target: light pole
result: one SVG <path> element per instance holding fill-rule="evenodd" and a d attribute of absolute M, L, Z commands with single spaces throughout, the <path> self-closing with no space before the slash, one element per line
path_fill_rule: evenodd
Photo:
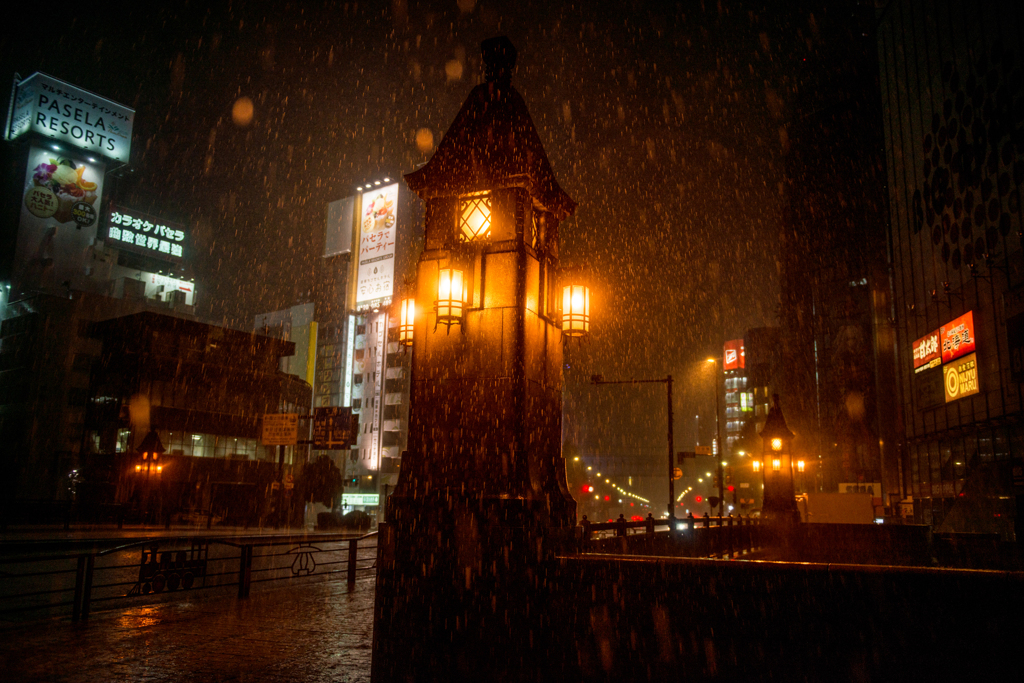
<path fill-rule="evenodd" d="M 603 375 L 592 375 L 591 382 L 596 385 L 609 384 L 629 384 L 662 383 L 666 384 L 667 390 L 667 404 L 668 426 L 667 431 L 668 453 L 668 519 L 674 519 L 674 509 L 675 503 L 673 471 L 674 467 L 673 413 L 672 398 L 672 389 L 673 377 L 669 375 L 663 379 L 636 379 L 612 381 L 604 380 Z"/>
<path fill-rule="evenodd" d="M 724 476 L 722 464 L 722 450 L 720 420 L 719 397 L 717 375 L 713 370 L 712 374 L 714 383 L 716 426 L 716 468 L 718 484 L 719 516 L 722 516 L 724 512 Z M 713 358 L 708 358 L 707 362 L 713 366 L 717 366 L 717 360 Z"/>

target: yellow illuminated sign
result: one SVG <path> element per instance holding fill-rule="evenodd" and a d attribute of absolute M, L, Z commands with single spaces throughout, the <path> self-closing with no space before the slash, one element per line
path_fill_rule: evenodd
<path fill-rule="evenodd" d="M 980 392 L 976 354 L 972 354 L 948 363 L 943 367 L 945 394 L 945 402 L 948 403 Z"/>

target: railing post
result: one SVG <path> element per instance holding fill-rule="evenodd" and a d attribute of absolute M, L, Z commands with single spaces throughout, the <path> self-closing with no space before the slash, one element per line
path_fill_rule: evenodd
<path fill-rule="evenodd" d="M 252 545 L 242 545 L 240 548 L 241 552 L 240 557 L 238 585 L 238 598 L 243 599 L 249 596 L 251 584 L 252 554 L 253 550 Z"/>
<path fill-rule="evenodd" d="M 655 521 L 653 517 L 652 513 L 649 513 L 646 520 L 646 534 L 654 534 L 655 528 Z M 672 520 L 669 520 L 670 525 Z"/>
<path fill-rule="evenodd" d="M 354 538 L 349 541 L 348 553 L 347 582 L 350 588 L 354 586 L 356 582 L 357 552 L 358 550 L 358 538 Z"/>
<path fill-rule="evenodd" d="M 91 592 L 93 581 L 95 555 L 90 554 L 86 558 L 86 562 L 83 586 L 81 602 L 80 619 L 87 620 L 90 612 Z"/>
<path fill-rule="evenodd" d="M 73 603 L 72 622 L 79 622 L 81 614 L 81 602 L 84 588 L 86 565 L 86 555 L 78 555 L 77 562 L 76 579 Z"/>
<path fill-rule="evenodd" d="M 734 555 L 734 519 L 731 513 L 728 518 L 728 553 L 727 558 L 732 559 Z"/>
<path fill-rule="evenodd" d="M 621 512 L 616 522 L 616 535 L 620 537 L 625 537 L 627 533 L 626 521 L 623 514 Z"/>

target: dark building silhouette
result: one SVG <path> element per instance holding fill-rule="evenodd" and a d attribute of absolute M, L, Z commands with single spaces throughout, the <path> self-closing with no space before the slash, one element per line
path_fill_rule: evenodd
<path fill-rule="evenodd" d="M 913 497 L 915 518 L 942 531 L 993 532 L 1009 538 L 1020 515 L 1024 475 L 1024 431 L 1021 424 L 1021 367 L 1024 266 L 1022 259 L 1020 190 L 1024 177 L 1024 103 L 1021 44 L 1024 9 L 1018 2 L 891 1 L 881 13 L 878 34 L 891 223 L 891 243 L 900 405 L 906 425 L 906 447 L 899 479 L 907 495 Z"/>
<path fill-rule="evenodd" d="M 779 388 L 786 417 L 795 435 L 794 452 L 817 465 L 818 487 L 834 492 L 841 482 L 880 482 L 885 471 L 896 471 L 898 424 L 893 402 L 892 343 L 887 260 L 885 182 L 877 58 L 873 35 L 874 8 L 851 2 L 845 11 L 822 16 L 818 24 L 820 34 L 815 59 L 809 60 L 800 76 L 791 116 L 784 129 L 787 145 L 784 221 L 781 235 L 781 342 L 785 381 Z M 885 480 L 895 503 L 901 494 L 896 475 Z"/>

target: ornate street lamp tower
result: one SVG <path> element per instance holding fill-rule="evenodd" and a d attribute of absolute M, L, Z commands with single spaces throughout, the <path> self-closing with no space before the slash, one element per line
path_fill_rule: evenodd
<path fill-rule="evenodd" d="M 796 505 L 791 445 L 794 435 L 788 428 L 780 406 L 778 394 L 773 394 L 767 418 L 763 429 L 760 433 L 763 443 L 761 469 L 764 485 L 764 492 L 762 512 L 765 517 L 771 520 L 789 524 L 799 520 L 799 513 Z"/>
<path fill-rule="evenodd" d="M 553 539 L 571 534 L 577 505 L 568 492 L 561 449 L 562 332 L 560 303 L 569 300 L 568 334 L 582 334 L 584 322 L 574 300 L 589 309 L 589 292 L 565 291 L 559 276 L 559 222 L 573 214 L 575 203 L 557 183 L 523 99 L 511 85 L 516 50 L 504 36 L 482 43 L 486 82 L 474 88 L 428 164 L 404 178 L 425 203 L 425 247 L 418 263 L 414 314 L 407 338 L 413 349 L 408 447 L 380 535 L 372 676 L 374 680 L 526 680 L 544 658 L 544 570 Z"/>

